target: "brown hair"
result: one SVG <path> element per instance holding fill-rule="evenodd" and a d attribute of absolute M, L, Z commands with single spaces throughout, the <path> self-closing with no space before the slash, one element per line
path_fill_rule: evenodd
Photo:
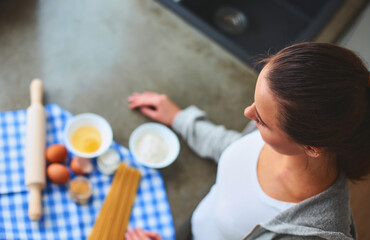
<path fill-rule="evenodd" d="M 370 133 L 370 106 L 369 101 L 370 91 L 368 86 L 369 72 L 359 57 L 350 50 L 329 43 L 301 43 L 285 48 L 275 55 L 261 61 L 269 65 L 269 70 L 267 78 L 270 87 L 277 100 L 280 107 L 280 113 L 279 120 L 281 128 L 294 140 L 300 144 L 317 147 L 323 147 L 329 151 L 336 154 L 339 169 L 345 173 L 346 177 L 352 180 L 360 180 L 370 172 L 370 147 L 369 143 Z"/>

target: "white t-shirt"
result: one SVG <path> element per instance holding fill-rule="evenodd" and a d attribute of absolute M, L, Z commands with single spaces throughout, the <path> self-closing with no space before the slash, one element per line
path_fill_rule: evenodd
<path fill-rule="evenodd" d="M 267 222 L 279 213 L 296 204 L 279 201 L 270 197 L 264 193 L 259 184 L 257 176 L 257 163 L 259 155 L 264 143 L 259 131 L 255 131 L 238 140 L 232 144 L 224 151 L 219 160 L 217 176 L 216 182 L 207 195 L 200 203 L 194 212 L 191 220 L 193 236 L 195 240 L 212 239 L 212 240 L 225 239 L 231 240 L 236 239 L 241 239 L 253 229 L 256 224 Z"/>

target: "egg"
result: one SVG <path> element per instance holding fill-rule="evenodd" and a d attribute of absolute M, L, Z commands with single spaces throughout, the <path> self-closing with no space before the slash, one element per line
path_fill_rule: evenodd
<path fill-rule="evenodd" d="M 93 166 L 90 161 L 89 159 L 85 158 L 77 157 L 77 156 L 73 158 L 70 164 L 70 167 L 72 171 L 76 174 L 80 175 L 81 174 L 86 174 L 92 172 L 93 168 Z"/>
<path fill-rule="evenodd" d="M 47 148 L 46 153 L 46 159 L 51 163 L 63 163 L 65 160 L 67 156 L 67 151 L 66 147 L 62 144 L 54 144 Z"/>
<path fill-rule="evenodd" d="M 47 168 L 47 175 L 52 182 L 56 184 L 67 184 L 70 178 L 70 173 L 67 167 L 62 164 L 58 163 L 51 163 Z"/>
<path fill-rule="evenodd" d="M 99 149 L 102 142 L 102 138 L 101 134 L 98 129 L 95 128 L 91 126 L 83 126 L 78 129 L 73 133 L 71 141 L 73 147 L 77 150 L 83 153 L 92 153 L 98 150 Z"/>

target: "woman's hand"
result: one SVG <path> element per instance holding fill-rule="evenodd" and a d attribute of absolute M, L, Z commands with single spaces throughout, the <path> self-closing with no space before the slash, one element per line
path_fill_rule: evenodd
<path fill-rule="evenodd" d="M 163 94 L 159 94 L 152 92 L 145 92 L 143 93 L 133 93 L 128 99 L 130 109 L 138 109 L 145 115 L 154 120 L 169 126 L 171 126 L 176 116 L 181 110 L 177 105 L 170 100 L 167 96 Z"/>
<path fill-rule="evenodd" d="M 139 229 L 141 228 L 138 228 L 134 229 L 128 229 L 130 230 L 126 233 L 125 238 L 127 240 L 163 240 L 159 235 L 159 234 L 155 232 L 150 232 L 145 230 Z"/>

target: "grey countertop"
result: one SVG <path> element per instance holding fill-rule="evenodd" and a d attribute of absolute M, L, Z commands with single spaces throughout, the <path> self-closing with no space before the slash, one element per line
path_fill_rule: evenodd
<path fill-rule="evenodd" d="M 242 130 L 247 122 L 243 115 L 244 108 L 252 102 L 256 77 L 256 73 L 202 34 L 159 4 L 152 0 L 115 0 L 101 1 L 97 0 L 63 1 L 33 0 L 26 1 L 16 0 L 1 0 L 0 8 L 0 111 L 24 109 L 29 105 L 29 84 L 33 78 L 39 78 L 43 80 L 45 91 L 44 104 L 55 103 L 74 114 L 85 112 L 93 112 L 101 115 L 109 121 L 113 129 L 115 141 L 127 147 L 130 134 L 137 126 L 150 120 L 127 107 L 127 98 L 132 92 L 153 91 L 168 94 L 181 108 L 194 104 L 205 110 L 214 122 L 236 130 Z M 176 162 L 161 171 L 165 182 L 178 238 L 182 239 L 188 229 L 188 222 L 193 210 L 214 183 L 216 172 L 216 165 L 209 160 L 199 158 L 181 140 L 181 152 Z M 334 41 L 357 13 L 368 0 L 346 0 L 345 4 L 316 39 L 318 41 Z"/>
<path fill-rule="evenodd" d="M 85 112 L 93 112 L 101 115 L 109 121 L 113 129 L 115 141 L 127 147 L 130 134 L 137 126 L 150 120 L 127 107 L 127 98 L 132 92 L 153 91 L 167 94 L 183 108 L 193 104 L 207 111 L 212 121 L 240 131 L 247 122 L 243 115 L 244 107 L 252 103 L 256 75 L 254 71 L 240 62 L 217 45 L 162 6 L 151 0 L 114 0 L 104 1 L 92 0 L 38 1 L 2 0 L 0 6 L 0 111 L 23 109 L 29 106 L 29 83 L 35 77 L 43 80 L 45 93 L 44 104 L 55 103 L 74 114 Z M 216 165 L 208 160 L 198 158 L 182 140 L 180 155 L 175 163 L 161 171 L 165 182 L 177 233 L 180 238 L 193 210 L 215 181 Z"/>

